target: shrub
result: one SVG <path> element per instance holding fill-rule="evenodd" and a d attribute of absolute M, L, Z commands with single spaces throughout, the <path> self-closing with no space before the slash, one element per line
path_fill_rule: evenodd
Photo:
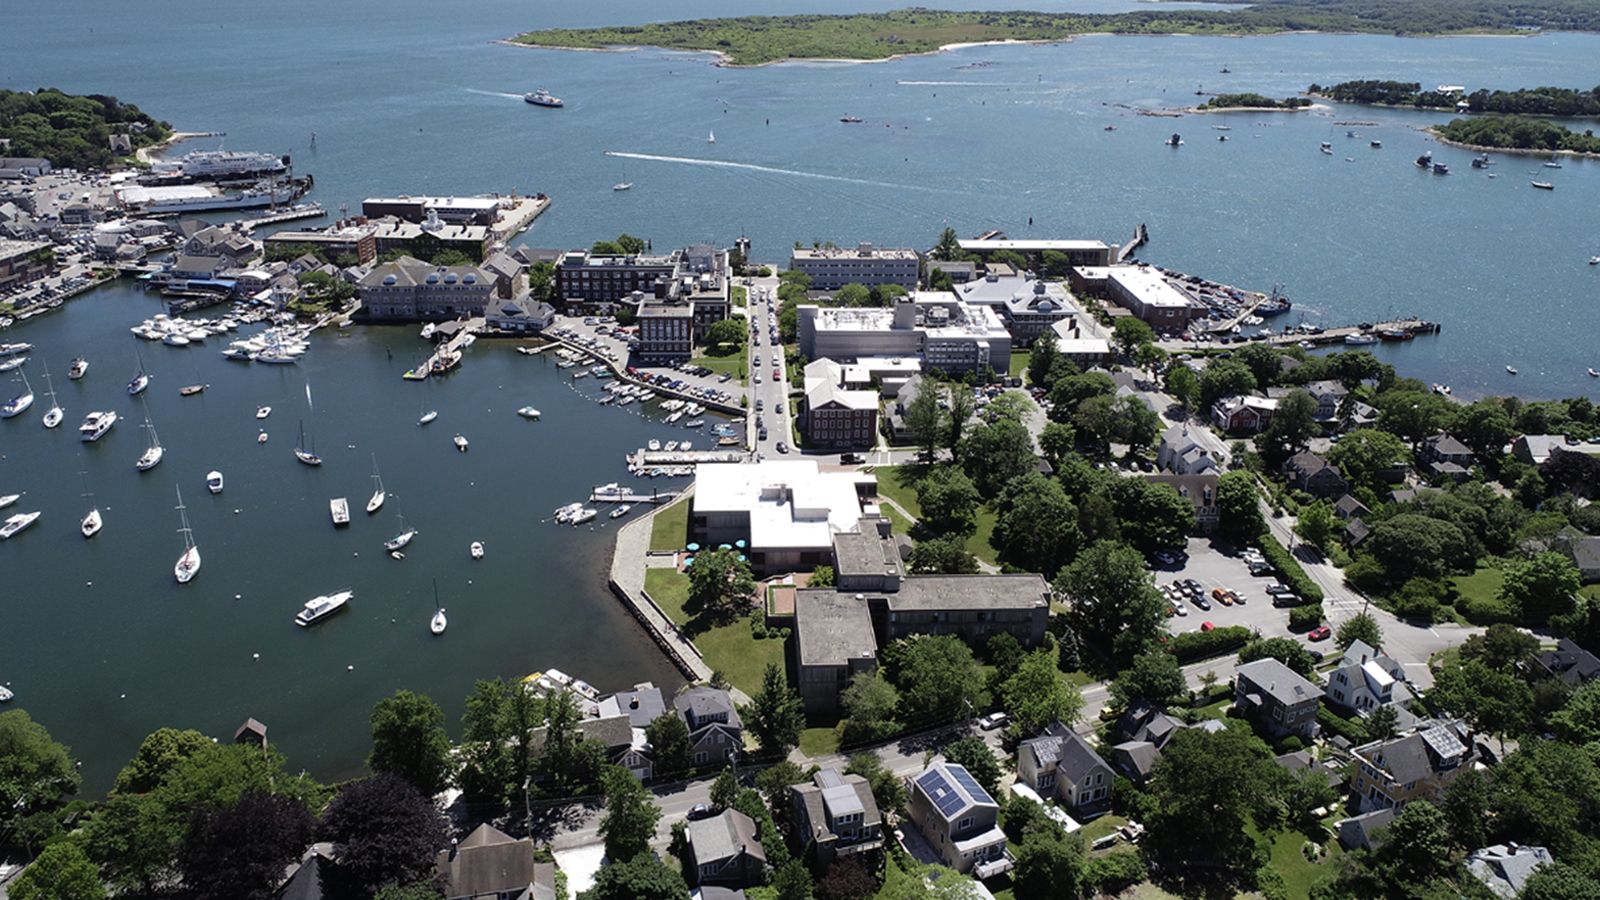
<path fill-rule="evenodd" d="M 1362 743 L 1366 738 L 1366 729 L 1359 720 L 1342 718 L 1326 706 L 1320 706 L 1317 713 L 1317 721 L 1324 731 L 1342 736 L 1356 744 Z"/>
<path fill-rule="evenodd" d="M 1208 631 L 1195 631 L 1182 633 L 1172 637 L 1168 648 L 1181 663 L 1233 653 L 1254 637 L 1254 633 L 1248 628 L 1243 626 L 1227 626 Z"/>
<path fill-rule="evenodd" d="M 1117 852 L 1089 858 L 1084 865 L 1080 885 L 1085 896 L 1119 894 L 1127 888 L 1144 881 L 1147 876 L 1146 864 L 1141 853 L 1136 850 L 1129 852 Z"/>
<path fill-rule="evenodd" d="M 1307 604 L 1291 608 L 1289 612 L 1289 630 L 1294 631 L 1308 631 L 1318 626 L 1323 620 L 1323 610 L 1320 604 Z"/>
<path fill-rule="evenodd" d="M 1474 597 L 1462 595 L 1457 601 L 1456 608 L 1470 622 L 1477 625 L 1484 625 L 1511 621 L 1515 618 L 1511 609 L 1504 601 L 1497 597 Z"/>
<path fill-rule="evenodd" d="M 1267 562 L 1275 569 L 1283 582 L 1295 593 L 1306 600 L 1320 603 L 1324 598 L 1324 594 L 1318 585 L 1312 581 L 1292 555 L 1274 539 L 1266 538 L 1260 542 L 1262 553 Z"/>

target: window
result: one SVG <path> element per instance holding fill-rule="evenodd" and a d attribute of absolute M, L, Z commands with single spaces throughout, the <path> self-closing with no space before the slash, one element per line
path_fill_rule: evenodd
<path fill-rule="evenodd" d="M 957 827 L 960 830 L 964 830 L 969 828 L 972 826 L 974 819 L 970 815 L 959 820 Z"/>

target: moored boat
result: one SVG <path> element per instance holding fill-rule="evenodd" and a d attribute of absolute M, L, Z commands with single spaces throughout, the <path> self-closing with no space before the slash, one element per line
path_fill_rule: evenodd
<path fill-rule="evenodd" d="M 118 418 L 117 413 L 110 411 L 93 411 L 88 413 L 80 427 L 80 438 L 85 442 L 93 442 L 98 440 L 106 434 L 116 422 Z"/>
<path fill-rule="evenodd" d="M 454 445 L 459 452 L 467 452 L 470 445 L 468 439 L 458 432 L 452 439 Z"/>
<path fill-rule="evenodd" d="M 224 488 L 224 478 L 221 472 L 217 470 L 213 470 L 206 475 L 206 482 L 208 490 L 214 494 L 220 494 Z"/>
<path fill-rule="evenodd" d="M 531 420 L 538 420 L 542 414 L 538 409 L 531 406 L 524 406 L 517 410 L 518 415 Z"/>
<path fill-rule="evenodd" d="M 330 499 L 329 505 L 332 522 L 337 528 L 350 524 L 350 516 L 348 500 L 342 497 Z"/>
<path fill-rule="evenodd" d="M 42 515 L 42 511 L 31 511 L 33 512 L 19 513 L 15 514 L 6 519 L 3 525 L 0 525 L 0 540 L 7 540 L 29 527 Z"/>
<path fill-rule="evenodd" d="M 353 590 L 344 590 L 332 594 L 319 596 L 307 602 L 301 612 L 295 616 L 295 623 L 302 627 L 306 627 L 339 611 L 353 598 Z"/>
<path fill-rule="evenodd" d="M 81 379 L 87 372 L 89 365 L 85 359 L 79 357 L 72 360 L 68 373 L 69 379 L 76 380 Z"/>
<path fill-rule="evenodd" d="M 177 509 L 180 513 L 180 532 L 184 538 L 185 549 L 174 566 L 174 576 L 178 583 L 185 584 L 192 580 L 201 568 L 202 561 L 200 553 L 194 539 L 181 496 L 181 489 L 175 486 L 178 502 Z"/>
<path fill-rule="evenodd" d="M 484 558 L 485 550 L 483 543 L 478 541 L 473 541 L 469 547 L 469 555 L 475 560 Z"/>

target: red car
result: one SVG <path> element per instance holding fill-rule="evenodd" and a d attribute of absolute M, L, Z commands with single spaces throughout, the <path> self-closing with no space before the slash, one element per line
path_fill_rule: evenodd
<path fill-rule="evenodd" d="M 1209 632 L 1215 629 L 1214 623 L 1208 620 L 1202 623 L 1199 629 L 1204 632 Z"/>
<path fill-rule="evenodd" d="M 1326 640 L 1332 635 L 1329 626 L 1320 626 L 1313 630 L 1308 635 L 1308 639 L 1313 642 L 1317 642 Z"/>

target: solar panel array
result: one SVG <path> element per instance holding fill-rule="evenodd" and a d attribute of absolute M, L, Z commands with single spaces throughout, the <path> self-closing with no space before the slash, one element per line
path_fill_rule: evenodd
<path fill-rule="evenodd" d="M 996 801 L 981 787 L 963 766 L 950 766 L 949 770 L 952 776 L 961 787 L 978 803 L 992 804 Z"/>
<path fill-rule="evenodd" d="M 947 782 L 939 770 L 931 770 L 918 778 L 917 782 L 928 795 L 943 817 L 949 818 L 966 804 L 966 799 Z"/>
<path fill-rule="evenodd" d="M 1422 730 L 1421 735 L 1424 742 L 1434 749 L 1435 753 L 1441 757 L 1447 759 L 1457 756 L 1466 752 L 1466 748 L 1455 734 L 1443 725 L 1435 725 Z"/>

